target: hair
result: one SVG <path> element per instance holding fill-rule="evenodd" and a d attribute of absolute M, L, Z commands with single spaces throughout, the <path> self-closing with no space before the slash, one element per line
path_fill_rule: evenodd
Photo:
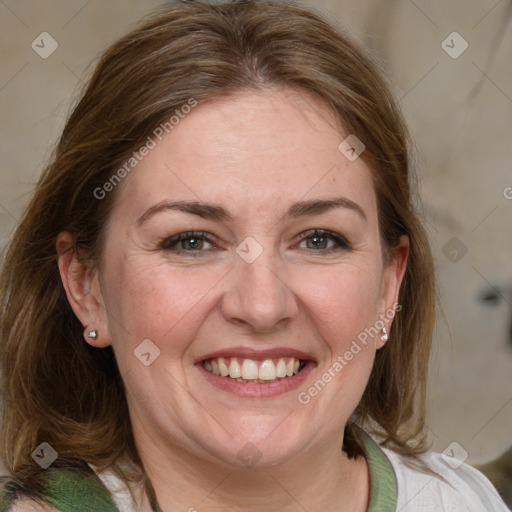
<path fill-rule="evenodd" d="M 377 353 L 369 381 L 359 404 L 345 428 L 344 448 L 350 457 L 363 453 L 355 425 L 371 425 L 372 432 L 382 437 L 382 444 L 416 461 L 428 448 L 425 424 L 427 370 L 435 318 L 436 300 L 433 261 L 427 234 L 415 206 L 416 190 L 411 165 L 411 143 L 403 117 L 379 66 L 350 37 L 319 14 L 288 3 L 271 0 L 253 1 L 236 0 L 218 5 L 197 1 L 177 6 L 166 6 L 141 22 L 135 29 L 112 45 L 102 55 L 66 125 L 7 250 L 0 280 L 2 411 L 0 454 L 12 475 L 37 486 L 38 473 L 30 455 L 37 445 L 46 440 L 59 454 L 59 460 L 85 460 L 100 469 L 111 468 L 128 481 L 118 461 L 127 458 L 145 475 L 133 438 L 123 383 L 111 346 L 100 350 L 84 342 L 83 327 L 70 307 L 58 272 L 56 240 L 60 232 L 72 233 L 76 249 L 83 258 L 101 264 L 104 230 L 120 187 L 96 200 L 97 192 L 128 161 L 159 125 L 192 100 L 199 104 L 246 90 L 291 88 L 309 95 L 328 107 L 348 133 L 353 133 L 366 145 L 362 156 L 372 172 L 378 208 L 379 228 L 385 263 L 391 258 L 403 234 L 410 239 L 410 251 L 399 295 L 400 312 L 394 319 L 387 343 Z"/>

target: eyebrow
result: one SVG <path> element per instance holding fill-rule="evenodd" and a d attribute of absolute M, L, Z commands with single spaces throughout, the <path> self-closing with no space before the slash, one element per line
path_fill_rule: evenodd
<path fill-rule="evenodd" d="M 162 201 L 148 209 L 143 215 L 138 218 L 138 224 L 140 225 L 156 214 L 163 211 L 170 210 L 175 210 L 195 215 L 207 220 L 228 221 L 233 220 L 234 216 L 224 207 L 218 204 L 212 204 L 196 201 L 178 201 L 174 202 Z M 319 215 L 336 208 L 343 208 L 354 211 L 367 222 L 367 217 L 363 209 L 356 202 L 344 197 L 334 197 L 334 198 L 303 201 L 296 202 L 288 209 L 281 222 L 291 218 L 298 218 L 306 216 Z"/>

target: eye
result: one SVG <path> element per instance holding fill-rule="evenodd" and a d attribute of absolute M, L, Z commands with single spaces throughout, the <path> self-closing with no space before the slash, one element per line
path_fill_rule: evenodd
<path fill-rule="evenodd" d="M 215 249 L 212 239 L 206 232 L 184 232 L 165 239 L 160 242 L 159 248 L 165 251 L 180 254 L 185 253 L 192 256 L 198 256 L 206 250 L 210 251 Z M 299 244 L 306 243 L 305 249 L 324 254 L 339 251 L 349 251 L 353 248 L 348 241 L 341 235 L 327 230 L 319 229 L 315 229 L 304 233 Z M 210 247 L 205 246 L 206 243 Z"/>
<path fill-rule="evenodd" d="M 300 243 L 306 242 L 306 249 L 310 249 L 315 252 L 330 253 L 341 250 L 350 251 L 352 248 L 349 242 L 341 235 L 327 230 L 315 229 L 304 233 Z M 329 246 L 329 241 L 333 244 Z"/>
<path fill-rule="evenodd" d="M 209 236 L 203 232 L 184 232 L 163 240 L 160 244 L 160 248 L 165 251 L 180 253 L 185 252 L 189 253 L 198 252 L 205 252 L 201 250 L 205 248 L 205 243 L 212 245 L 212 242 Z"/>

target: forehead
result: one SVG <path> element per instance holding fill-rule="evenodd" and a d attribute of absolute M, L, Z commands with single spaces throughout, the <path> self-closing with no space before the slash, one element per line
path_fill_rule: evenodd
<path fill-rule="evenodd" d="M 292 202 L 342 193 L 371 211 L 375 206 L 375 201 L 371 171 L 361 158 L 351 161 L 339 150 L 340 143 L 349 135 L 327 107 L 304 92 L 286 89 L 272 89 L 259 91 L 245 91 L 201 104 L 182 117 L 169 133 L 158 139 L 154 137 L 155 145 L 130 174 L 123 185 L 120 201 L 122 209 L 139 210 L 166 199 L 210 200 L 249 212 L 251 207 L 258 211 L 271 205 L 287 205 Z"/>

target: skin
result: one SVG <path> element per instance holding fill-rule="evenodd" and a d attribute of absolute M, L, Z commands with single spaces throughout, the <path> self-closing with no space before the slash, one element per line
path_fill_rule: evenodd
<path fill-rule="evenodd" d="M 77 260 L 69 233 L 60 234 L 57 245 L 61 275 L 71 305 L 87 331 L 98 328 L 98 339 L 85 341 L 101 348 L 112 343 L 124 380 L 137 447 L 162 510 L 189 510 L 300 511 L 366 511 L 369 493 L 368 467 L 364 458 L 350 459 L 341 450 L 344 426 L 360 400 L 370 374 L 376 351 L 386 343 L 377 335 L 305 406 L 296 396 L 313 385 L 362 332 L 396 304 L 408 254 L 408 239 L 404 237 L 393 259 L 384 266 L 379 236 L 376 200 L 370 170 L 361 157 L 350 162 L 337 148 L 348 134 L 337 124 L 331 111 L 303 93 L 285 89 L 268 89 L 241 93 L 199 105 L 143 159 L 119 187 L 117 201 L 108 224 L 102 266 L 92 269 Z M 310 354 L 315 366 L 299 388 L 273 397 L 241 397 L 210 384 L 193 362 L 214 350 L 240 346 L 261 350 L 276 347 L 294 348 Z M 221 204 L 233 214 L 233 220 L 207 220 L 191 214 L 169 209 L 155 214 L 139 225 L 138 220 L 153 205 L 178 199 Z M 321 214 L 283 220 L 285 211 L 296 201 L 327 198 L 343 196 L 360 205 L 367 219 L 350 208 L 336 208 Z M 166 251 L 159 242 L 187 230 L 209 232 L 213 243 L 187 240 Z M 144 339 L 149 339 L 160 349 L 160 356 L 147 367 L 132 353 Z M 326 253 L 337 244 L 329 238 L 314 245 L 310 229 L 326 229 L 347 238 L 351 246 Z M 264 251 L 253 263 L 247 263 L 235 250 L 250 235 Z M 237 454 L 248 442 L 256 448 L 257 462 L 249 467 Z"/>

